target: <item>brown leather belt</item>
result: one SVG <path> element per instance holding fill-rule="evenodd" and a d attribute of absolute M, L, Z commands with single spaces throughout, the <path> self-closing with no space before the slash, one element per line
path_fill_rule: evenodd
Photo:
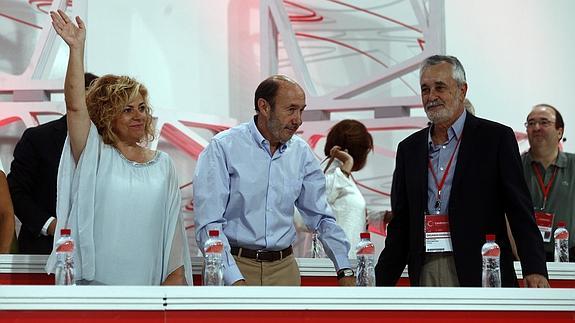
<path fill-rule="evenodd" d="M 235 247 L 231 247 L 231 254 L 236 256 L 248 258 L 253 259 L 257 261 L 264 262 L 270 262 L 280 260 L 292 254 L 293 250 L 291 246 L 287 248 L 279 251 L 255 250 L 245 248 Z"/>

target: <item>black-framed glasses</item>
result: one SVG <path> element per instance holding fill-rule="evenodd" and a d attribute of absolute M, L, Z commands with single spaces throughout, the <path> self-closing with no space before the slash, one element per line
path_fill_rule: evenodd
<path fill-rule="evenodd" d="M 556 122 L 545 119 L 541 119 L 543 120 L 530 120 L 524 123 L 524 124 L 526 128 L 530 128 L 535 127 L 538 123 L 541 127 L 546 128 L 554 124 Z"/>

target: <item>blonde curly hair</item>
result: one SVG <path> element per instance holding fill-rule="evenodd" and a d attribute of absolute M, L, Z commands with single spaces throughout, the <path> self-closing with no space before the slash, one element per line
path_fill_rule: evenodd
<path fill-rule="evenodd" d="M 86 95 L 86 102 L 90 118 L 95 125 L 105 144 L 114 145 L 118 144 L 119 139 L 112 129 L 112 125 L 114 121 L 122 112 L 124 108 L 140 94 L 144 100 L 146 117 L 145 126 L 145 135 L 140 141 L 141 144 L 146 144 L 155 139 L 155 130 L 152 121 L 152 112 L 148 100 L 148 91 L 146 87 L 133 78 L 126 76 L 120 76 L 108 74 L 97 78 L 91 85 Z"/>

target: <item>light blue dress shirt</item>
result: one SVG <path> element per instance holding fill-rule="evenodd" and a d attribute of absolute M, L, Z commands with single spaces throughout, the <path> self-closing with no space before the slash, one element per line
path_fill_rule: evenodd
<path fill-rule="evenodd" d="M 464 111 L 448 130 L 448 140 L 444 143 L 436 145 L 432 143 L 431 130 L 431 126 L 429 131 L 428 138 L 429 147 L 428 152 L 428 158 L 430 158 L 433 169 L 439 184 L 444 175 L 451 156 L 455 152 L 454 157 L 441 192 L 441 203 L 439 211 L 435 207 L 438 192 L 436 183 L 430 170 L 428 170 L 428 204 L 427 202 L 428 211 L 432 214 L 448 214 L 449 201 L 451 189 L 457 161 L 459 147 L 457 144 L 462 134 L 467 113 L 464 109 Z"/>
<path fill-rule="evenodd" d="M 286 143 L 280 146 L 272 157 L 269 143 L 257 129 L 254 119 L 247 123 L 241 124 L 216 135 L 200 155 L 193 179 L 196 238 L 199 246 L 203 246 L 208 237 L 208 230 L 217 229 L 224 233 L 221 237 L 225 245 L 224 268 L 224 281 L 227 286 L 243 278 L 230 252 L 230 245 L 257 250 L 281 250 L 290 246 L 296 240 L 296 231 L 293 223 L 294 205 L 298 208 L 308 228 L 318 230 L 327 255 L 334 263 L 336 269 L 351 268 L 347 257 L 350 246 L 343 231 L 336 223 L 325 197 L 325 178 L 318 161 L 307 143 L 298 136 L 294 136 Z"/>

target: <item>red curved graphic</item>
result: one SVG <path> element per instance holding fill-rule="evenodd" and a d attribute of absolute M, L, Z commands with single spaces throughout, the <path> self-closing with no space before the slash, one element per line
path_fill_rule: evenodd
<path fill-rule="evenodd" d="M 313 9 L 304 6 L 299 4 L 294 3 L 290 1 L 284 1 L 284 3 L 289 5 L 303 10 L 307 12 L 309 12 L 309 14 L 299 15 L 290 15 L 289 17 L 290 21 L 295 22 L 319 22 L 323 20 L 323 17 L 318 15 L 317 14 Z"/>
<path fill-rule="evenodd" d="M 48 6 L 48 7 L 52 5 L 53 1 L 51 0 L 28 0 L 28 4 L 32 6 L 34 6 L 41 12 L 48 15 L 48 11 L 47 11 L 41 8 Z M 44 28 L 43 27 L 35 24 L 13 16 L 0 12 L 0 17 L 3 17 L 21 24 L 31 27 L 42 30 Z M 66 3 L 67 7 L 71 7 L 72 5 L 72 0 L 68 0 Z"/>
<path fill-rule="evenodd" d="M 42 27 L 28 22 L 15 17 L 13 17 L 3 13 L 0 13 L 0 16 L 7 18 L 7 19 L 12 20 L 25 25 L 35 28 L 39 29 L 43 29 Z"/>
<path fill-rule="evenodd" d="M 378 17 L 396 24 L 411 30 L 421 33 L 424 33 L 419 29 L 415 27 L 404 23 L 395 19 L 385 16 L 379 14 L 366 9 L 349 4 L 342 1 L 334 0 L 328 0 L 328 1 L 348 7 L 374 16 Z"/>
<path fill-rule="evenodd" d="M 308 38 L 325 41 L 333 43 L 344 47 L 363 55 L 371 59 L 381 65 L 382 65 L 387 68 L 388 66 L 383 62 L 378 59 L 372 55 L 364 51 L 350 45 L 337 40 L 320 36 L 308 34 L 306 33 L 296 32 L 295 35 L 298 36 Z"/>

